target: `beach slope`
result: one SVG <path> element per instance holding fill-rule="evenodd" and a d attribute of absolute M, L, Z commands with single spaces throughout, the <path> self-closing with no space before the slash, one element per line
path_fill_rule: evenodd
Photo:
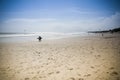
<path fill-rule="evenodd" d="M 33 42 L 25 42 L 5 43 L 0 43 L 0 80 L 120 80 L 120 36 L 115 35 L 111 37 L 110 35 L 106 36 L 94 36 L 78 37 L 74 37 L 61 39 L 51 40 L 47 40 L 39 42 L 31 41 Z"/>

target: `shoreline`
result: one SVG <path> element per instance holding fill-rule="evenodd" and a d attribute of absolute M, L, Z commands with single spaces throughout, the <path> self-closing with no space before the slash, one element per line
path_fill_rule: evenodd
<path fill-rule="evenodd" d="M 62 36 L 53 36 L 49 37 L 49 35 L 47 39 L 46 37 L 48 36 L 41 36 L 43 37 L 42 41 L 46 40 L 44 41 L 49 40 L 60 40 L 58 39 L 62 40 L 60 39 L 66 39 L 80 37 L 82 38 L 87 37 L 87 38 L 90 37 L 95 37 L 93 38 L 98 37 L 104 38 L 107 37 L 111 36 L 109 37 L 113 36 L 112 37 L 120 37 L 119 34 L 120 36 L 120 33 L 113 33 L 115 34 L 107 33 L 85 33 L 84 35 L 78 34 L 67 35 L 65 36 L 66 35 Z M 38 41 L 37 38 L 38 36 L 37 35 L 29 36 L 25 35 L 27 36 L 18 36 L 4 37 L 0 37 L 0 43 L 16 43 L 29 42 L 34 42 Z M 102 36 L 103 35 L 105 36 Z"/>

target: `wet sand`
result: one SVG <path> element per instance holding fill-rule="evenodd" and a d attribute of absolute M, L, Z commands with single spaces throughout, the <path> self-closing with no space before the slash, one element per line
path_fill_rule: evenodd
<path fill-rule="evenodd" d="M 98 36 L 94 36 L 78 37 L 61 39 L 51 40 L 47 40 L 39 42 L 35 41 L 29 42 L 4 43 L 0 43 L 0 80 L 120 80 L 120 36 L 112 35 L 107 35 L 103 36 L 97 35 Z"/>

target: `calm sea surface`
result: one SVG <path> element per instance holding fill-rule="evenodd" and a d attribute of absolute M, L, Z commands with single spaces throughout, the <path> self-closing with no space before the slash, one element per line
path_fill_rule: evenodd
<path fill-rule="evenodd" d="M 61 33 L 47 32 L 40 32 L 42 33 L 38 32 L 40 33 L 36 33 L 22 34 L 11 34 L 3 33 L 5 34 L 0 34 L 0 42 L 20 42 L 33 41 L 38 41 L 37 38 L 39 36 L 40 36 L 44 39 L 42 40 L 47 39 L 58 39 L 70 37 L 79 36 L 85 36 L 88 34 L 84 32 L 76 33 Z"/>

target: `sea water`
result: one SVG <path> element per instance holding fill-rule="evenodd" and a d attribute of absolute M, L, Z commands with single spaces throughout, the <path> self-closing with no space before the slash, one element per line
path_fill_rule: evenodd
<path fill-rule="evenodd" d="M 39 41 L 37 39 L 40 35 L 42 38 L 42 40 L 53 39 L 58 39 L 70 37 L 79 36 L 85 36 L 88 34 L 85 32 L 81 32 L 77 33 L 79 32 L 71 33 L 63 33 L 49 32 L 36 32 L 32 33 L 24 33 L 26 34 L 22 33 L 11 33 L 13 34 L 8 33 L 4 33 L 0 34 L 0 42 L 19 42 L 34 41 Z"/>

